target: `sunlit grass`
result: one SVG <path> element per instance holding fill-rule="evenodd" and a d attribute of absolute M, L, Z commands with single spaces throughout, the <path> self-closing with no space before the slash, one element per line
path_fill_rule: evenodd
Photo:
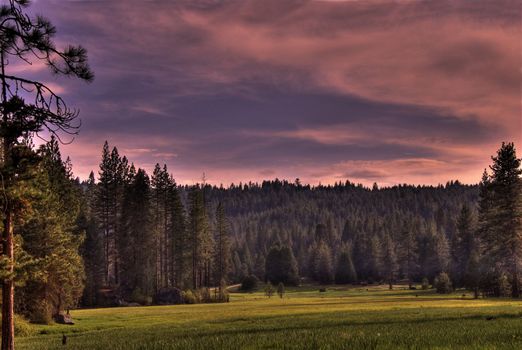
<path fill-rule="evenodd" d="M 37 335 L 17 339 L 18 349 L 63 349 L 61 342 L 62 332 L 68 336 L 68 349 L 214 349 L 218 348 L 239 349 L 268 348 L 351 349 L 398 349 L 452 348 L 473 349 L 522 349 L 522 302 L 509 299 L 485 299 L 473 300 L 469 294 L 438 295 L 430 291 L 389 290 L 385 287 L 357 288 L 330 288 L 324 293 L 319 293 L 316 286 L 288 289 L 284 299 L 275 296 L 268 300 L 261 292 L 246 294 L 232 294 L 231 303 L 221 304 L 162 306 L 81 310 L 71 311 L 76 323 L 72 326 L 53 325 L 49 326 L 34 326 Z"/>

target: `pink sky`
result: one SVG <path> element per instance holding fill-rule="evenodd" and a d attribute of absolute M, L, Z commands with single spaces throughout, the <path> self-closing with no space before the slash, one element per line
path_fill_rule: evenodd
<path fill-rule="evenodd" d="M 436 184 L 455 179 L 475 184 L 502 141 L 522 142 L 521 81 L 521 9 L 518 1 L 222 1 L 190 1 L 168 2 L 118 1 L 104 2 L 39 0 L 33 7 L 49 17 L 57 27 L 59 41 L 81 43 L 88 48 L 96 79 L 93 84 L 86 85 L 46 75 L 38 66 L 24 72 L 28 75 L 43 77 L 57 88 L 71 104 L 80 108 L 84 128 L 73 144 L 63 147 L 63 153 L 72 157 L 75 173 L 82 177 L 97 169 L 103 143 L 106 139 L 137 165 L 149 171 L 156 162 L 167 164 L 179 183 L 194 183 L 205 173 L 212 184 L 247 182 L 276 177 L 301 180 L 313 184 L 349 180 L 356 182 L 390 185 L 399 183 Z"/>

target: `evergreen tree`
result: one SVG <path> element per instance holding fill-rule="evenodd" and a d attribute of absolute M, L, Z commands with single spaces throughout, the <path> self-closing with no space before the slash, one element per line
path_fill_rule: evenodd
<path fill-rule="evenodd" d="M 480 252 L 478 247 L 473 247 L 470 252 L 469 256 L 462 279 L 462 285 L 467 288 L 473 291 L 475 300 L 479 295 L 479 290 L 481 282 L 482 274 L 482 267 L 480 259 Z"/>
<path fill-rule="evenodd" d="M 398 243 L 398 262 L 403 275 L 408 281 L 408 285 L 411 290 L 413 283 L 413 279 L 418 269 L 418 247 L 416 238 L 412 223 L 404 220 L 403 227 Z"/>
<path fill-rule="evenodd" d="M 169 191 L 172 186 L 166 165 L 162 168 L 158 163 L 155 166 L 151 180 L 152 189 L 153 215 L 153 230 L 155 238 L 155 254 L 156 258 L 155 269 L 155 286 L 156 292 L 160 289 L 169 286 L 170 282 L 169 279 L 170 253 L 169 255 L 171 245 L 169 231 L 170 218 L 169 217 Z"/>
<path fill-rule="evenodd" d="M 121 277 L 121 290 L 125 296 L 135 299 L 134 301 L 142 301 L 143 297 L 151 299 L 155 292 L 154 275 L 154 256 L 150 253 L 154 248 L 154 236 L 150 235 L 151 219 L 151 205 L 150 182 L 148 177 L 144 170 L 138 169 L 137 173 L 132 178 L 125 188 L 123 202 L 123 211 L 121 217 L 121 226 L 124 233 L 121 237 L 120 253 L 121 269 L 120 273 Z"/>
<path fill-rule="evenodd" d="M 387 282 L 388 282 L 390 291 L 393 287 L 393 282 L 395 281 L 399 267 L 397 260 L 397 256 L 396 251 L 395 244 L 389 235 L 386 235 L 383 240 L 382 255 L 382 270 Z"/>
<path fill-rule="evenodd" d="M 315 263 L 315 275 L 318 282 L 325 284 L 330 284 L 333 280 L 333 275 L 332 256 L 331 251 L 328 245 L 324 241 L 320 241 L 317 247 L 317 251 L 315 255 L 316 262 Z"/>
<path fill-rule="evenodd" d="M 98 303 L 97 297 L 98 291 L 102 288 L 104 279 L 104 269 L 103 238 L 100 234 L 98 222 L 96 220 L 95 209 L 95 201 L 96 185 L 93 171 L 90 172 L 89 179 L 83 184 L 84 190 L 84 194 L 81 208 L 80 221 L 80 225 L 85 231 L 85 240 L 81 248 L 81 254 L 84 260 L 86 277 L 85 283 L 85 287 L 82 298 L 82 304 L 86 306 L 96 306 Z"/>
<path fill-rule="evenodd" d="M 69 46 L 64 50 L 59 50 L 54 43 L 55 29 L 45 17 L 28 14 L 26 9 L 31 3 L 26 0 L 10 0 L 0 6 L 0 80 L 1 84 L 0 107 L 1 111 L 0 132 L 1 143 L 0 168 L 3 184 L 2 233 L 2 255 L 8 262 L 5 275 L 2 281 L 2 350 L 14 350 L 14 287 L 13 274 L 15 266 L 14 231 L 15 216 L 21 213 L 17 208 L 16 199 L 10 186 L 15 186 L 20 181 L 15 178 L 21 175 L 19 166 L 32 157 L 31 153 L 18 152 L 27 148 L 28 143 L 21 145 L 21 140 L 28 141 L 33 134 L 46 129 L 51 133 L 61 130 L 74 133 L 78 127 L 74 122 L 77 113 L 69 109 L 63 99 L 54 92 L 48 85 L 20 76 L 15 71 L 9 72 L 9 63 L 17 61 L 31 65 L 33 60 L 47 64 L 54 73 L 72 76 L 89 81 L 94 78 L 87 63 L 86 51 L 81 47 Z M 17 94 L 21 91 L 35 102 L 31 105 L 26 104 Z"/>
<path fill-rule="evenodd" d="M 457 230 L 451 245 L 452 271 L 454 286 L 459 287 L 463 285 L 471 253 L 477 248 L 478 244 L 476 241 L 474 232 L 475 232 L 472 213 L 467 205 L 463 205 L 459 216 L 457 220 Z"/>
<path fill-rule="evenodd" d="M 208 283 L 206 273 L 211 255 L 211 242 L 210 238 L 203 194 L 202 190 L 198 186 L 194 186 L 189 194 L 189 201 L 190 205 L 189 220 L 191 236 L 190 240 L 191 250 L 192 272 L 192 287 L 196 289 L 209 284 Z"/>
<path fill-rule="evenodd" d="M 489 194 L 481 199 L 490 203 L 481 203 L 481 214 L 484 215 L 481 219 L 483 237 L 486 253 L 490 262 L 494 262 L 499 271 L 508 275 L 511 285 L 512 297 L 520 297 L 520 266 L 522 259 L 522 218 L 521 209 L 522 205 L 521 162 L 517 157 L 513 143 L 503 143 L 496 156 L 492 157 L 493 163 L 491 167 L 492 173 L 490 182 L 482 186 L 490 190 Z"/>
<path fill-rule="evenodd" d="M 77 183 L 73 180 L 65 162 L 62 161 L 57 142 L 55 138 L 51 138 L 50 142 L 40 148 L 39 153 L 42 159 L 41 166 L 44 172 L 34 179 L 33 186 L 39 193 L 39 197 L 33 197 L 33 211 L 30 217 L 26 219 L 21 228 L 24 250 L 39 261 L 39 268 L 40 278 L 29 280 L 22 290 L 18 303 L 26 314 L 34 321 L 47 323 L 51 321 L 51 317 L 57 315 L 65 309 L 76 306 L 83 292 L 84 284 L 84 266 L 79 250 L 84 238 L 84 232 L 81 224 L 81 192 Z"/>
<path fill-rule="evenodd" d="M 173 179 L 172 178 L 169 192 L 170 200 L 170 222 L 169 233 L 172 246 L 173 265 L 173 277 L 174 285 L 178 287 L 183 287 L 191 284 L 187 282 L 187 270 L 190 265 L 187 259 L 189 255 L 188 249 L 190 244 L 187 229 L 186 214 L 179 192 Z"/>
<path fill-rule="evenodd" d="M 344 248 L 341 252 L 338 259 L 337 264 L 335 278 L 335 284 L 344 284 L 355 283 L 357 280 L 357 276 L 351 257 L 349 249 Z"/>
<path fill-rule="evenodd" d="M 214 251 L 214 282 L 227 281 L 230 268 L 230 255 L 229 230 L 227 221 L 222 203 L 219 203 L 216 209 L 215 240 L 216 245 Z"/>
<path fill-rule="evenodd" d="M 106 285 L 112 285 L 117 282 L 117 253 L 116 249 L 117 239 L 117 233 L 118 209 L 120 205 L 119 201 L 121 200 L 119 187 L 122 183 L 122 174 L 118 170 L 120 159 L 116 147 L 110 152 L 107 140 L 104 144 L 102 154 L 102 160 L 100 164 L 98 189 L 97 198 L 97 213 L 100 229 L 103 233 L 105 275 L 104 276 L 104 281 Z"/>
<path fill-rule="evenodd" d="M 270 249 L 266 258 L 266 264 L 265 268 L 267 280 L 272 283 L 277 283 L 281 282 L 288 285 L 299 285 L 299 278 L 297 266 L 297 263 L 291 249 L 286 246 L 275 246 Z"/>

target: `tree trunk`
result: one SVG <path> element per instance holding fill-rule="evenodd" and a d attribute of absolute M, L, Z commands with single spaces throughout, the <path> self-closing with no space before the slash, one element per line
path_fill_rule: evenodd
<path fill-rule="evenodd" d="M 14 255 L 13 232 L 13 217 L 11 209 L 7 203 L 6 217 L 4 220 L 3 245 L 3 253 L 9 260 L 8 272 L 10 276 L 2 282 L 2 343 L 1 350 L 14 350 L 14 283 L 12 277 L 14 269 Z"/>

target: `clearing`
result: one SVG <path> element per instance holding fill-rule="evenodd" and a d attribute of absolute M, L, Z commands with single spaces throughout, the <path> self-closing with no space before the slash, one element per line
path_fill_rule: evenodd
<path fill-rule="evenodd" d="M 522 349 L 522 300 L 506 299 L 486 299 L 472 300 L 470 292 L 463 296 L 463 292 L 447 295 L 439 295 L 431 291 L 409 291 L 400 286 L 390 292 L 385 286 L 341 288 L 332 286 L 324 293 L 320 293 L 317 286 L 306 286 L 287 290 L 285 297 L 281 299 L 275 294 L 270 300 L 261 293 L 232 293 L 230 303 L 95 309 L 70 311 L 76 323 L 72 326 L 54 325 L 47 326 L 33 325 L 33 335 L 16 338 L 17 349 L 72 349 L 76 350 L 109 349 L 113 350 L 208 349 L 302 348 L 307 349 L 420 349 L 434 348 L 483 349 Z M 67 335 L 67 346 L 62 346 L 62 333 Z"/>

